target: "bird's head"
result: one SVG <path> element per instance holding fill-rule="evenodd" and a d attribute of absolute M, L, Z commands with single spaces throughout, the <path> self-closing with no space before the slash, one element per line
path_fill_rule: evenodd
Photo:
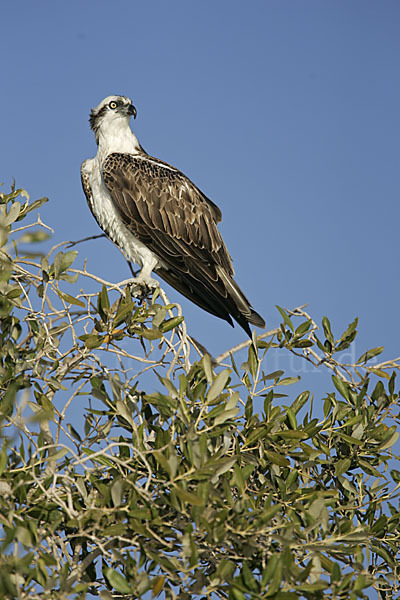
<path fill-rule="evenodd" d="M 94 108 L 91 111 L 89 119 L 91 129 L 95 132 L 96 140 L 98 143 L 99 135 L 101 130 L 105 131 L 112 128 L 117 128 L 121 126 L 129 126 L 129 120 L 132 115 L 136 119 L 136 109 L 130 99 L 124 96 L 114 95 L 105 98 Z"/>

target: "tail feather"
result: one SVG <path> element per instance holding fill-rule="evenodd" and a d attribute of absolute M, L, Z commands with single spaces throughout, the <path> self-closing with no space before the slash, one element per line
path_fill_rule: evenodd
<path fill-rule="evenodd" d="M 254 325 L 261 328 L 265 328 L 266 326 L 265 320 L 253 309 L 251 307 L 251 315 L 248 319 L 249 322 Z"/>
<path fill-rule="evenodd" d="M 251 332 L 248 325 L 250 323 L 261 328 L 265 328 L 266 325 L 264 320 L 252 307 L 248 300 L 232 277 L 227 274 L 225 270 L 220 267 L 217 267 L 217 271 L 223 281 L 228 294 L 233 300 L 237 308 L 238 314 L 231 312 L 232 316 L 245 330 L 251 338 Z"/>
<path fill-rule="evenodd" d="M 156 272 L 168 283 L 193 302 L 208 312 L 227 321 L 233 327 L 233 319 L 243 328 L 250 337 L 252 336 L 249 323 L 258 327 L 265 328 L 265 321 L 252 307 L 250 303 L 237 284 L 223 267 L 216 266 L 216 280 L 207 280 L 203 277 L 195 277 L 193 273 L 174 272 L 168 269 L 158 268 Z"/>

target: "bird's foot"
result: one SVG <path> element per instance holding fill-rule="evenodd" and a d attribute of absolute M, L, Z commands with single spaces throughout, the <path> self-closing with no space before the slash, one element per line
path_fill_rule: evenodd
<path fill-rule="evenodd" d="M 142 301 L 152 295 L 155 289 L 159 287 L 159 282 L 155 279 L 151 277 L 142 277 L 139 275 L 138 277 L 132 278 L 121 283 L 128 286 L 131 293 L 133 297 L 137 298 Z"/>

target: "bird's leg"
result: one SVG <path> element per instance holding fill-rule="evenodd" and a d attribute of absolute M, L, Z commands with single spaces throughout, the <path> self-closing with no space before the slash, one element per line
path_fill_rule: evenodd
<path fill-rule="evenodd" d="M 122 282 L 117 286 L 128 285 L 133 296 L 142 300 L 143 300 L 153 293 L 155 288 L 159 287 L 159 282 L 150 275 L 158 260 L 154 259 L 144 264 L 138 276 Z"/>

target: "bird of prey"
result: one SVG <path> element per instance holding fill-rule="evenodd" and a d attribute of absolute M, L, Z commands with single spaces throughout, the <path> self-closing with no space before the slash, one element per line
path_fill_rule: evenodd
<path fill-rule="evenodd" d="M 81 168 L 82 185 L 89 207 L 99 226 L 120 249 L 128 261 L 136 262 L 141 268 L 141 272 L 134 280 L 137 286 L 154 288 L 159 283 L 151 277 L 153 271 L 173 287 L 206 311 L 225 320 L 233 326 L 233 318 L 251 338 L 250 324 L 265 328 L 265 321 L 253 308 L 233 278 L 234 273 L 231 259 L 217 226 L 221 218 L 221 211 L 192 181 L 176 168 L 146 153 L 130 128 L 130 116 L 136 117 L 136 109 L 130 99 L 124 96 L 114 95 L 105 98 L 91 111 L 89 121 L 97 142 L 98 149 L 96 157 L 84 161 Z"/>

